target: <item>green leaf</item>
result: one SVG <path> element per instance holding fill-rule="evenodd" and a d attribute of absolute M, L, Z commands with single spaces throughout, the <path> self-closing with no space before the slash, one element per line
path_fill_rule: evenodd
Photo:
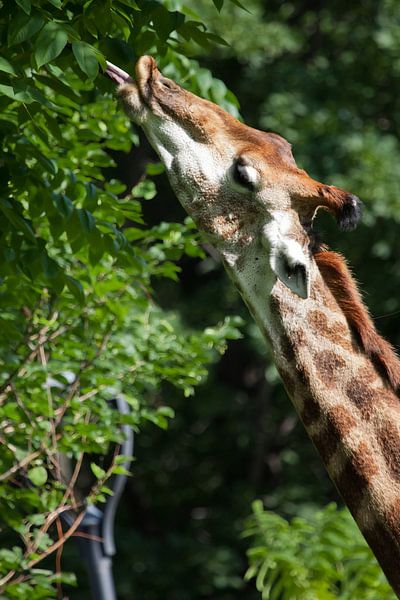
<path fill-rule="evenodd" d="M 175 412 L 172 407 L 166 406 L 162 406 L 157 409 L 157 411 L 158 413 L 165 416 L 166 417 L 170 418 L 174 418 L 175 416 Z"/>
<path fill-rule="evenodd" d="M 229 47 L 229 43 L 223 38 L 213 33 L 207 33 L 207 40 L 215 43 L 221 45 Z"/>
<path fill-rule="evenodd" d="M 157 175 L 163 173 L 165 170 L 163 163 L 159 162 L 150 162 L 149 164 L 148 162 L 146 169 L 146 173 L 149 175 Z"/>
<path fill-rule="evenodd" d="M 61 8 L 62 6 L 62 0 L 47 0 L 48 2 L 57 8 Z"/>
<path fill-rule="evenodd" d="M 30 16 L 20 13 L 17 17 L 13 18 L 8 29 L 8 46 L 19 44 L 27 40 L 40 30 L 46 21 L 41 16 L 37 15 Z"/>
<path fill-rule="evenodd" d="M 250 12 L 239 0 L 230 0 L 232 3 L 246 12 L 250 14 L 251 14 L 251 10 Z"/>
<path fill-rule="evenodd" d="M 3 199 L 0 199 L 0 209 L 12 224 L 17 230 L 21 230 L 31 241 L 36 243 L 36 239 L 31 224 L 16 211 L 14 206 L 7 200 Z"/>
<path fill-rule="evenodd" d="M 57 209 L 64 219 L 69 220 L 73 213 L 74 209 L 73 203 L 71 201 L 65 194 L 52 194 L 53 200 Z"/>
<path fill-rule="evenodd" d="M 212 0 L 213 2 L 213 3 L 219 12 L 220 12 L 223 6 L 224 2 L 224 0 Z"/>
<path fill-rule="evenodd" d="M 36 159 L 45 170 L 47 172 L 53 175 L 56 175 L 58 171 L 58 165 L 56 161 L 47 157 L 41 152 L 39 151 L 37 147 L 32 144 L 30 151 L 31 155 L 35 157 Z"/>
<path fill-rule="evenodd" d="M 76 279 L 70 276 L 66 276 L 66 283 L 69 290 L 73 295 L 80 305 L 84 305 L 85 298 L 82 284 Z"/>
<path fill-rule="evenodd" d="M 47 255 L 47 253 L 43 252 L 42 257 L 42 265 L 43 273 L 46 278 L 50 280 L 57 280 L 60 278 L 61 272 L 60 268 L 56 261 Z M 60 285 L 64 286 L 63 285 L 60 281 Z"/>
<path fill-rule="evenodd" d="M 132 190 L 133 197 L 138 198 L 142 198 L 148 200 L 152 199 L 156 196 L 157 192 L 154 182 L 150 180 L 145 179 L 137 184 Z"/>
<path fill-rule="evenodd" d="M 35 46 L 35 61 L 38 68 L 45 64 L 49 63 L 60 55 L 67 43 L 68 39 L 68 35 L 62 24 L 52 21 L 45 25 L 37 38 Z"/>
<path fill-rule="evenodd" d="M 161 40 L 166 40 L 172 32 L 172 31 L 176 31 L 179 27 L 183 25 L 185 21 L 185 15 L 177 11 L 170 12 L 164 6 L 160 6 L 153 12 L 152 17 L 154 28 L 156 30 L 157 34 Z"/>
<path fill-rule="evenodd" d="M 42 466 L 38 466 L 32 468 L 28 470 L 28 476 L 32 483 L 37 486 L 41 486 L 45 484 L 47 480 L 47 470 Z"/>
<path fill-rule="evenodd" d="M 17 75 L 17 72 L 13 65 L 6 59 L 5 58 L 0 56 L 0 71 L 2 71 L 10 74 Z"/>
<path fill-rule="evenodd" d="M 99 68 L 98 55 L 99 53 L 89 43 L 77 41 L 72 43 L 72 47 L 73 53 L 81 69 L 90 79 L 94 79 L 98 74 Z"/>
<path fill-rule="evenodd" d="M 55 139 L 61 142 L 63 139 L 62 133 L 58 123 L 56 119 L 51 116 L 48 111 L 43 111 L 43 118 L 45 119 L 46 125 L 48 130 Z"/>
<path fill-rule="evenodd" d="M 12 550 L 4 548 L 0 549 L 0 562 L 8 568 L 16 568 L 20 562 L 21 558 L 21 549 L 14 546 Z"/>
<path fill-rule="evenodd" d="M 92 214 L 92 213 L 85 209 L 77 209 L 77 211 L 76 212 L 80 223 L 83 229 L 88 233 L 92 231 L 94 229 L 96 221 Z"/>
<path fill-rule="evenodd" d="M 27 91 L 22 90 L 20 91 L 17 90 L 12 86 L 0 84 L 0 93 L 12 99 L 17 101 L 27 103 L 31 103 L 35 101 L 31 94 Z"/>
<path fill-rule="evenodd" d="M 117 466 L 113 468 L 113 474 L 120 475 L 132 476 L 132 473 L 127 469 L 124 466 L 120 465 L 122 466 Z"/>
<path fill-rule="evenodd" d="M 100 467 L 100 466 L 93 462 L 90 465 L 93 473 L 97 479 L 103 479 L 106 475 L 106 471 Z"/>
<path fill-rule="evenodd" d="M 75 103 L 79 101 L 79 94 L 78 90 L 74 90 L 73 88 L 66 85 L 58 79 L 54 77 L 44 76 L 46 75 L 35 74 L 35 80 L 37 80 L 44 85 L 48 87 L 58 94 L 65 97 L 70 99 Z"/>
<path fill-rule="evenodd" d="M 29 15 L 31 11 L 31 4 L 30 0 L 15 0 L 15 1 L 26 14 Z"/>

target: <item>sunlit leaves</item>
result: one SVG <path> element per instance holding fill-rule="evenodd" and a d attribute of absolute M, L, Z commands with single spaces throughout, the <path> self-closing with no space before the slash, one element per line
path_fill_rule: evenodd
<path fill-rule="evenodd" d="M 13 100 L 29 104 L 35 101 L 30 92 L 26 90 L 19 90 L 18 87 L 10 86 L 11 85 L 0 84 L 0 94 L 2 94 Z"/>
<path fill-rule="evenodd" d="M 250 565 L 245 577 L 249 580 L 255 578 L 257 588 L 265 600 L 279 597 L 283 600 L 333 600 L 337 598 L 344 600 L 374 600 L 378 597 L 383 600 L 394 600 L 393 592 L 385 579 L 381 570 L 348 511 L 344 509 L 338 510 L 335 504 L 331 504 L 315 514 L 312 519 L 294 518 L 289 522 L 273 512 L 264 510 L 261 501 L 254 501 L 253 506 L 253 514 L 247 521 L 244 536 L 252 538 L 252 547 L 247 551 Z"/>
<path fill-rule="evenodd" d="M 73 583 L 69 576 L 40 570 L 41 553 L 49 552 L 58 534 L 54 523 L 60 509 L 76 501 L 60 473 L 61 456 L 78 462 L 83 454 L 94 456 L 87 468 L 95 482 L 88 498 L 94 502 L 104 502 L 111 492 L 104 480 L 113 474 L 125 474 L 124 466 L 117 462 L 110 468 L 102 466 L 101 459 L 123 440 L 121 424 L 129 424 L 137 431 L 146 423 L 166 430 L 175 413 L 162 398 L 166 385 L 188 398 L 207 375 L 207 367 L 226 346 L 227 340 L 238 338 L 240 322 L 229 319 L 203 330 L 189 329 L 177 311 L 159 308 L 153 283 L 162 278 L 177 281 L 181 267 L 176 262 L 186 255 L 201 258 L 204 254 L 192 223 L 161 223 L 150 228 L 145 225 L 141 207 L 158 193 L 153 177 L 163 171 L 159 164 L 146 168 L 129 187 L 116 180 L 114 155 L 131 151 L 139 136 L 125 115 L 117 108 L 113 87 L 98 71 L 105 66 L 103 51 L 122 66 L 130 69 L 139 52 L 156 49 L 179 81 L 188 75 L 191 89 L 209 98 L 235 106 L 234 97 L 208 73 L 206 86 L 196 81 L 198 64 L 184 57 L 182 45 L 208 45 L 221 42 L 195 17 L 157 2 L 112 1 L 108 3 L 16 0 L 2 6 L 4 43 L 0 58 L 0 136 L 3 144 L 0 159 L 0 406 L 3 436 L 0 457 L 0 487 L 3 549 L 0 553 L 0 577 L 10 577 L 3 593 L 9 599 L 56 597 L 55 581 Z M 112 398 L 121 394 L 127 398 L 132 412 L 122 417 L 112 406 Z M 18 536 L 21 547 L 13 547 L 13 536 Z"/>
<path fill-rule="evenodd" d="M 95 463 L 92 462 L 90 466 L 93 473 L 97 479 L 103 479 L 106 475 L 106 471 L 99 466 Z"/>
<path fill-rule="evenodd" d="M 42 466 L 36 466 L 28 470 L 28 476 L 30 480 L 34 485 L 38 486 L 42 486 L 47 480 L 47 473 L 46 469 Z"/>

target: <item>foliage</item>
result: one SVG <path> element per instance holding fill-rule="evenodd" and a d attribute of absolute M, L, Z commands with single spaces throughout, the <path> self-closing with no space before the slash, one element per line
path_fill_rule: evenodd
<path fill-rule="evenodd" d="M 203 257 L 192 223 L 162 223 L 145 228 L 141 205 L 156 194 L 153 180 L 142 180 L 132 189 L 112 177 L 113 153 L 127 153 L 138 139 L 126 117 L 117 110 L 112 86 L 98 75 L 110 54 L 120 65 L 132 61 L 137 54 L 152 49 L 165 56 L 175 74 L 188 66 L 196 76 L 196 64 L 180 54 L 183 44 L 222 42 L 201 23 L 156 2 L 77 2 L 12 0 L 0 3 L 0 35 L 3 43 L 0 60 L 0 135 L 3 141 L 1 154 L 0 239 L 0 334 L 1 464 L 0 485 L 3 549 L 0 553 L 0 587 L 4 598 L 54 598 L 62 583 L 73 583 L 73 577 L 59 572 L 40 568 L 42 560 L 56 552 L 79 525 L 85 503 L 69 481 L 68 469 L 73 468 L 72 480 L 79 480 L 87 456 L 91 458 L 92 479 L 86 501 L 103 503 L 110 492 L 105 481 L 123 468 L 116 458 L 104 469 L 95 457 L 109 455 L 122 438 L 121 423 L 127 423 L 137 430 L 147 421 L 165 430 L 174 412 L 163 400 L 163 390 L 172 385 L 188 397 L 207 375 L 207 365 L 225 348 L 226 340 L 238 338 L 238 320 L 228 318 L 199 332 L 188 327 L 176 311 L 162 309 L 154 299 L 153 282 L 163 277 L 176 281 L 179 268 L 176 263 L 182 256 Z M 236 101 L 223 85 L 203 69 L 193 87 L 236 111 Z M 122 393 L 132 407 L 129 416 L 118 415 L 109 401 Z M 72 510 L 75 516 L 72 526 L 63 534 L 59 515 Z"/>
<path fill-rule="evenodd" d="M 377 598 L 391 600 L 395 598 L 371 552 L 347 510 L 339 510 L 334 503 L 328 505 L 322 510 L 315 513 L 311 519 L 295 517 L 290 522 L 273 512 L 264 510 L 262 502 L 256 500 L 253 504 L 253 514 L 247 521 L 244 535 L 253 538 L 251 548 L 248 552 L 250 566 L 246 574 L 246 579 L 256 578 L 256 585 L 264 600 L 332 600 L 337 597 L 346 600 L 373 600 Z"/>

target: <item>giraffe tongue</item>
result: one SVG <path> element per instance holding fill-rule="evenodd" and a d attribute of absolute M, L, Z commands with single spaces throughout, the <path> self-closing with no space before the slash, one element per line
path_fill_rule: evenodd
<path fill-rule="evenodd" d="M 133 81 L 129 74 L 124 71 L 118 67 L 108 61 L 107 62 L 107 68 L 105 74 L 113 80 L 116 84 L 121 85 L 125 83 L 132 83 Z"/>

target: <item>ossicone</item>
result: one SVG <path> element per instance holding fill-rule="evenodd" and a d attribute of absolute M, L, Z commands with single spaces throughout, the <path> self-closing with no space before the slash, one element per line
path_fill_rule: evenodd
<path fill-rule="evenodd" d="M 294 201 L 293 207 L 298 212 L 300 219 L 303 224 L 310 224 L 319 208 L 322 208 L 330 212 L 335 218 L 340 228 L 347 231 L 353 230 L 357 225 L 361 217 L 362 211 L 362 206 L 361 202 L 357 196 L 335 186 L 321 183 L 311 178 L 303 171 L 298 171 L 294 183 L 292 197 Z"/>
<path fill-rule="evenodd" d="M 328 210 L 333 213 L 340 228 L 345 231 L 351 231 L 357 226 L 362 214 L 362 203 L 358 197 L 339 188 L 332 186 L 322 185 L 320 193 L 323 200 L 320 206 L 324 207 Z"/>

